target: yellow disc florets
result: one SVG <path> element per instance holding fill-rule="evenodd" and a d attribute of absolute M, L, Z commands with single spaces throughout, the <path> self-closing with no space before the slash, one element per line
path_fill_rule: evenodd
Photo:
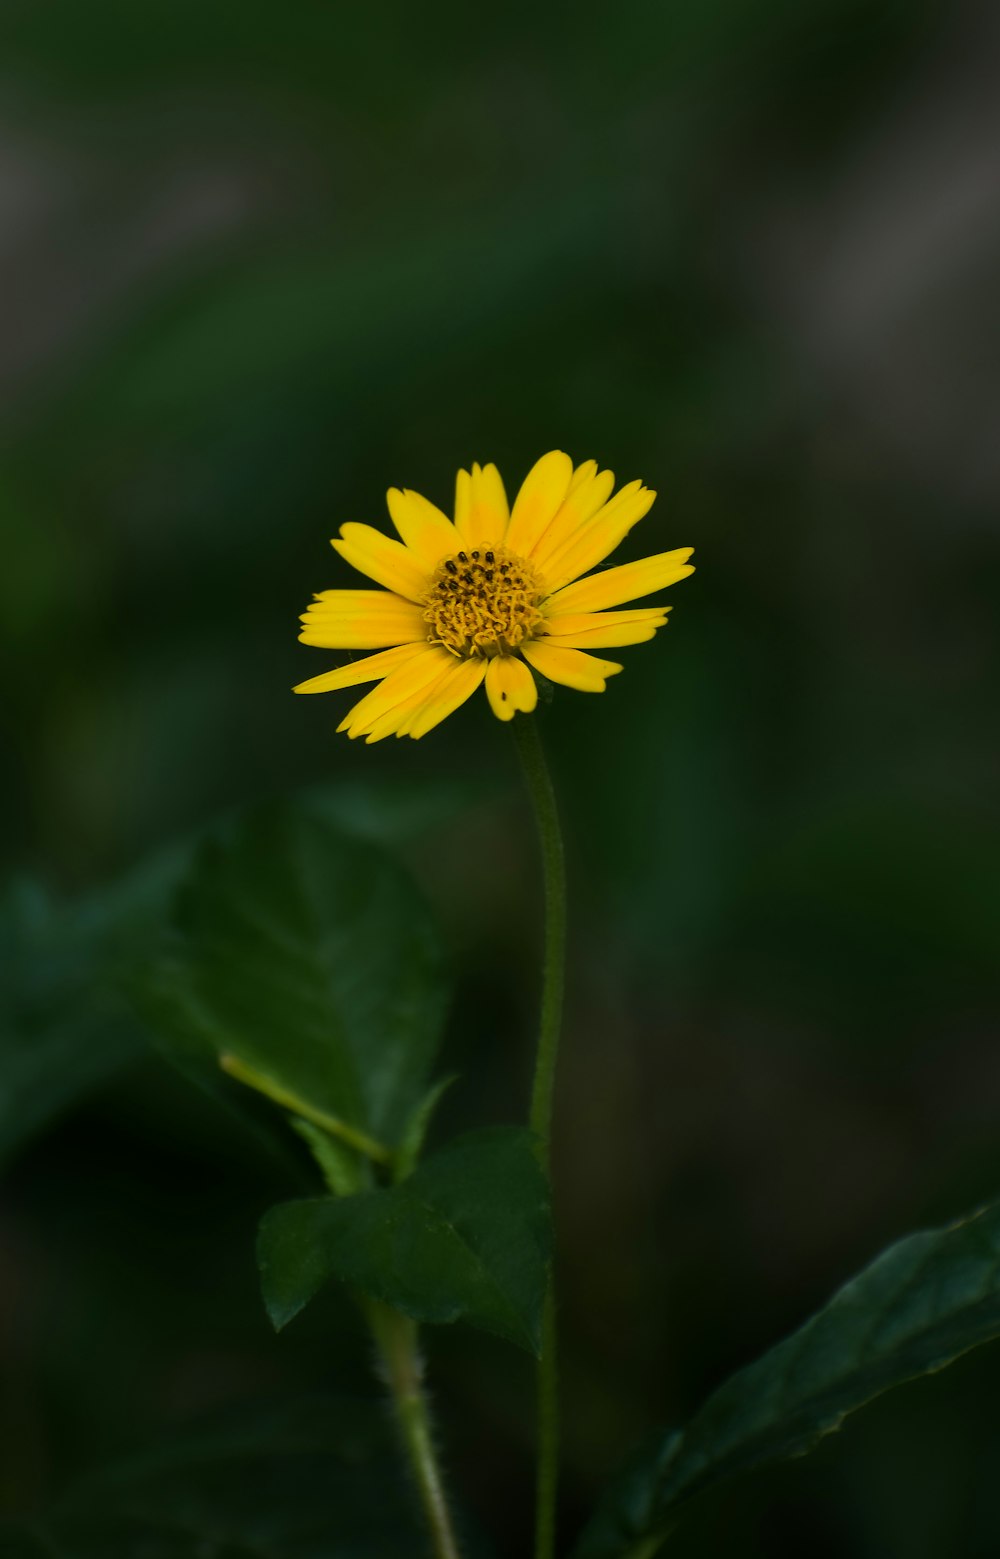
<path fill-rule="evenodd" d="M 525 639 L 533 637 L 544 620 L 538 604 L 543 594 L 543 582 L 531 563 L 500 546 L 464 550 L 444 560 L 436 570 L 424 602 L 429 642 L 443 646 L 459 658 L 488 657 L 512 653 Z"/>

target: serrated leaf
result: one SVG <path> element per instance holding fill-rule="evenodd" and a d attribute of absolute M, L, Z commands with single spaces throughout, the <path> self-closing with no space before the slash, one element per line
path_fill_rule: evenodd
<path fill-rule="evenodd" d="M 532 1135 L 523 1128 L 494 1128 L 468 1133 L 430 1157 L 400 1185 L 342 1199 L 324 1198 L 287 1203 L 270 1210 L 261 1222 L 258 1250 L 263 1296 L 273 1324 L 280 1329 L 331 1279 L 337 1279 L 391 1305 L 418 1321 L 443 1324 L 462 1319 L 538 1353 L 550 1244 L 549 1189 L 536 1157 Z"/>
<path fill-rule="evenodd" d="M 1000 1207 L 990 1206 L 942 1229 L 914 1234 L 889 1247 L 801 1328 L 754 1363 L 733 1376 L 710 1396 L 685 1429 L 655 1436 L 614 1483 L 575 1551 L 575 1559 L 644 1559 L 655 1552 L 678 1504 L 728 1477 L 772 1460 L 808 1452 L 849 1414 L 893 1386 L 942 1368 L 970 1349 L 1000 1336 Z"/>
<path fill-rule="evenodd" d="M 445 993 L 439 951 L 426 908 L 407 877 L 373 844 L 346 836 L 330 818 L 325 801 L 308 798 L 260 808 L 226 826 L 206 843 L 178 897 L 169 949 L 145 993 L 144 1010 L 180 1063 L 232 1056 L 310 1106 L 392 1144 L 421 1096 L 440 1033 Z"/>

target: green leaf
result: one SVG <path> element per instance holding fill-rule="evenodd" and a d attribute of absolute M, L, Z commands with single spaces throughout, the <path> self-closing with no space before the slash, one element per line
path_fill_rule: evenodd
<path fill-rule="evenodd" d="M 120 991 L 120 973 L 154 941 L 168 900 L 187 857 L 181 848 L 146 864 L 103 890 L 71 903 L 58 903 L 39 884 L 25 879 L 13 884 L 0 903 L 0 1162 L 10 1157 L 32 1136 L 75 1103 L 145 1055 L 144 1037 Z"/>
<path fill-rule="evenodd" d="M 655 1436 L 614 1484 L 576 1550 L 576 1559 L 642 1559 L 656 1551 L 677 1505 L 721 1480 L 771 1460 L 803 1454 L 840 1426 L 845 1416 L 893 1386 L 942 1368 L 973 1347 L 1000 1336 L 1000 1204 L 985 1208 L 945 1228 L 915 1234 L 888 1248 L 800 1329 L 714 1391 L 685 1429 Z"/>
<path fill-rule="evenodd" d="M 63 1112 L 146 1056 L 146 1037 L 124 995 L 122 986 L 134 984 L 135 965 L 149 962 L 180 879 L 190 863 L 194 843 L 185 841 L 145 862 L 119 878 L 73 901 L 59 901 L 32 879 L 15 880 L 0 899 L 0 1164 Z M 415 797 L 412 788 L 342 784 L 316 787 L 307 803 L 319 819 L 374 841 L 399 843 L 435 826 L 480 795 L 475 787 L 462 783 L 424 786 Z M 274 1150 L 264 1119 L 249 1107 L 245 1092 L 218 1079 L 213 1057 L 211 1068 L 212 1093 L 237 1106 L 241 1119 Z M 194 1046 L 187 1069 L 206 1082 L 205 1047 Z M 169 1050 L 174 1061 L 181 1058 L 176 1030 Z M 145 1017 L 153 1010 L 147 994 L 140 1006 Z"/>
<path fill-rule="evenodd" d="M 219 1421 L 85 1478 L 40 1519 L 11 1537 L 10 1559 L 174 1559 L 392 1559 L 422 1552 L 424 1543 L 414 1499 L 398 1470 L 398 1458 L 381 1407 L 369 1402 L 315 1399 L 225 1414 Z"/>
<path fill-rule="evenodd" d="M 24 883 L 8 893 L 0 913 L 0 1157 L 8 1158 L 29 1138 L 78 1099 L 104 1082 L 140 1054 L 135 1025 L 122 1021 L 121 1014 L 105 1010 L 94 1000 L 97 954 L 93 939 L 74 910 L 55 905 L 39 886 Z"/>
<path fill-rule="evenodd" d="M 307 1145 L 332 1195 L 340 1197 L 356 1194 L 370 1184 L 370 1178 L 366 1178 L 367 1167 L 352 1150 L 309 1121 L 294 1118 L 292 1127 Z"/>
<path fill-rule="evenodd" d="M 396 1155 L 395 1170 L 395 1179 L 402 1180 L 412 1173 L 421 1155 L 432 1118 L 442 1097 L 457 1079 L 457 1074 L 451 1074 L 432 1085 L 413 1111 L 403 1130 Z"/>
<path fill-rule="evenodd" d="M 340 1199 L 313 1199 L 280 1205 L 264 1215 L 259 1233 L 258 1258 L 265 1305 L 276 1329 L 288 1323 L 329 1279 L 338 1279 L 424 1322 L 448 1323 L 463 1319 L 538 1353 L 550 1245 L 549 1190 L 538 1163 L 531 1134 L 523 1128 L 492 1128 L 466 1134 L 424 1161 L 409 1178 L 394 1187 Z"/>
<path fill-rule="evenodd" d="M 169 948 L 145 991 L 144 1009 L 180 1065 L 230 1056 L 321 1116 L 333 1116 L 387 1144 L 395 1141 L 422 1094 L 440 1034 L 444 994 L 438 947 L 425 906 L 409 881 L 377 846 L 346 836 L 330 818 L 325 801 L 310 796 L 300 801 L 264 806 L 226 826 L 207 842 L 178 897 Z"/>

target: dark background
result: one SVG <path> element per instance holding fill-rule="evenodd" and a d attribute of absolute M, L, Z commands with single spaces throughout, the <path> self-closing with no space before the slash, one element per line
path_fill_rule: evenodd
<path fill-rule="evenodd" d="M 10 868 L 81 894 L 229 807 L 326 779 L 423 797 L 456 780 L 475 797 L 405 846 L 441 916 L 459 984 L 443 1064 L 461 1072 L 439 1129 L 520 1117 L 530 1065 L 538 920 L 537 868 L 508 737 L 480 698 L 422 742 L 359 748 L 333 733 L 351 694 L 298 701 L 287 689 L 339 659 L 296 644 L 297 616 L 313 590 L 351 582 L 326 542 L 346 518 L 385 524 L 384 488 L 406 484 L 447 505 L 457 465 L 496 459 L 511 490 L 551 446 L 643 478 L 661 497 L 619 559 L 694 544 L 699 572 L 672 592 L 672 625 L 597 699 L 561 692 L 544 720 L 566 814 L 573 893 L 571 989 L 557 1137 L 565 1366 L 567 1531 L 630 1442 L 652 1425 L 680 1420 L 712 1385 L 796 1324 L 887 1241 L 1000 1192 L 995 701 L 1000 382 L 1000 25 L 992 4 L 693 0 L 567 9 L 512 4 L 497 18 L 453 5 L 16 0 L 5 8 L 0 56 L 0 383 L 5 742 L 2 797 Z M 287 1189 L 209 1103 L 151 1058 L 133 1060 L 27 1144 L 7 1168 L 0 1214 L 0 1512 L 33 1510 L 84 1470 L 219 1409 L 332 1383 L 365 1390 L 361 1336 L 336 1297 L 274 1339 L 257 1298 L 251 1239 L 257 1213 Z M 812 1458 L 708 1497 L 688 1513 L 671 1550 L 682 1555 L 991 1555 L 1000 1552 L 996 1349 L 870 1408 Z M 531 1447 L 530 1366 L 475 1334 L 440 1331 L 429 1346 L 451 1475 L 503 1555 L 526 1551 Z"/>

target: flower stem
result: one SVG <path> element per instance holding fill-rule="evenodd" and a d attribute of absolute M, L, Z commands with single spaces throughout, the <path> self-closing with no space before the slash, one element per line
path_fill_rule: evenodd
<path fill-rule="evenodd" d="M 513 731 L 535 816 L 541 848 L 544 886 L 545 926 L 540 1026 L 530 1110 L 530 1125 L 538 1139 L 545 1169 L 551 1175 L 551 1129 L 555 1073 L 562 1016 L 565 969 L 566 894 L 564 852 L 555 794 L 536 721 L 532 716 L 514 716 Z M 544 1307 L 542 1351 L 538 1372 L 538 1434 L 535 1559 L 552 1559 L 555 1547 L 559 1433 L 556 1310 L 553 1277 L 550 1271 Z"/>
<path fill-rule="evenodd" d="M 403 1446 L 408 1458 L 432 1544 L 433 1559 L 460 1559 L 436 1454 L 428 1405 L 423 1389 L 417 1327 L 414 1321 L 382 1303 L 372 1300 L 366 1306 L 368 1318 L 392 1397 L 395 1416 Z"/>

